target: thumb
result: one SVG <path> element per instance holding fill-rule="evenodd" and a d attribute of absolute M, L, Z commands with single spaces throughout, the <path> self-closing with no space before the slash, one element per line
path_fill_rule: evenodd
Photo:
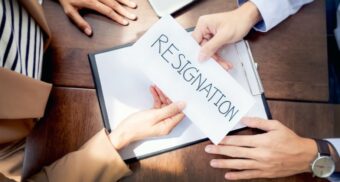
<path fill-rule="evenodd" d="M 218 49 L 222 47 L 225 43 L 220 35 L 220 33 L 217 33 L 201 47 L 201 50 L 199 54 L 199 61 L 205 61 L 212 57 L 218 50 Z"/>
<path fill-rule="evenodd" d="M 159 109 L 156 109 L 155 111 L 156 117 L 158 122 L 173 116 L 180 113 L 185 107 L 185 102 L 176 102 Z"/>
<path fill-rule="evenodd" d="M 194 38 L 197 43 L 201 43 L 201 42 L 203 39 L 203 33 L 197 26 L 192 33 L 192 37 Z"/>

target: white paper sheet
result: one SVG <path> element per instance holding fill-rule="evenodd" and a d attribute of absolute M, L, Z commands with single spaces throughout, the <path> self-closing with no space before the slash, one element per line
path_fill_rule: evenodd
<path fill-rule="evenodd" d="M 158 16 L 161 17 L 165 15 L 171 14 L 175 12 L 193 2 L 195 1 L 193 0 L 149 0 L 149 2 L 152 7 Z"/>
<path fill-rule="evenodd" d="M 218 144 L 227 133 L 232 130 L 244 115 L 248 112 L 255 102 L 251 95 L 244 90 L 221 66 L 212 59 L 205 62 L 199 63 L 197 59 L 200 49 L 200 47 L 194 39 L 170 16 L 165 16 L 153 25 L 132 47 L 131 59 L 136 59 L 141 69 L 148 77 L 155 84 L 173 101 L 184 101 L 187 103 L 186 107 L 183 111 L 186 115 L 214 144 Z"/>
<path fill-rule="evenodd" d="M 149 91 L 149 87 L 152 83 L 141 71 L 138 67 L 135 60 L 129 58 L 131 51 L 128 47 L 109 51 L 95 55 L 95 60 L 101 88 L 106 108 L 101 108 L 106 110 L 112 130 L 124 119 L 129 115 L 135 112 L 151 108 L 152 106 L 152 97 Z M 186 117 L 168 136 L 154 138 L 136 142 L 129 145 L 119 152 L 124 160 L 135 158 L 139 159 L 148 156 L 192 143 L 206 138 L 204 134 Z M 249 67 L 252 63 L 245 42 L 241 41 L 239 43 L 228 45 L 221 49 L 220 55 L 227 60 L 231 61 L 233 65 L 233 69 L 229 71 L 232 77 L 249 93 L 251 92 L 246 76 L 245 71 L 242 65 Z M 248 113 L 248 116 L 267 118 L 265 108 L 260 94 L 252 96 L 257 102 Z M 239 124 L 233 130 L 244 127 Z M 249 73 L 248 76 L 254 76 Z"/>

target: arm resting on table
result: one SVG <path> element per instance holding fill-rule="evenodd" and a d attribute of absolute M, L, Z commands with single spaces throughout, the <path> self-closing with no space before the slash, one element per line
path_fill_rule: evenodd
<path fill-rule="evenodd" d="M 31 177 L 28 181 L 116 181 L 130 173 L 129 169 L 111 143 L 104 129 L 102 129 L 86 143 L 77 151 L 68 154 L 62 158 L 58 160 L 49 166 L 44 168 L 41 172 Z"/>

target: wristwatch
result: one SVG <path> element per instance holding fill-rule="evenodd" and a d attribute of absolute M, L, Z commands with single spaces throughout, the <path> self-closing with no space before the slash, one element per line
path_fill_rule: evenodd
<path fill-rule="evenodd" d="M 330 152 L 329 148 L 328 143 L 327 141 L 318 139 L 314 139 L 317 145 L 318 149 L 318 154 L 316 158 L 312 163 L 311 165 L 311 169 L 314 177 L 315 176 L 316 176 L 320 178 L 326 178 L 332 175 L 332 174 L 335 170 L 335 163 L 332 158 Z"/>

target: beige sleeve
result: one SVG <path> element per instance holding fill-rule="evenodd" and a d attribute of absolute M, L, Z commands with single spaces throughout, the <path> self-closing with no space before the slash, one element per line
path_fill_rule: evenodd
<path fill-rule="evenodd" d="M 31 177 L 28 181 L 97 181 L 116 181 L 123 177 L 127 175 L 131 172 L 118 153 L 114 148 L 111 143 L 111 142 L 104 129 L 103 129 L 94 136 L 77 151 L 70 153 L 62 158 L 58 160 L 49 166 L 44 168 L 41 172 Z"/>
<path fill-rule="evenodd" d="M 18 119 L 35 118 L 39 118 L 43 116 L 52 86 L 53 85 L 37 80 L 33 79 L 10 70 L 0 67 L 0 119 Z"/>

